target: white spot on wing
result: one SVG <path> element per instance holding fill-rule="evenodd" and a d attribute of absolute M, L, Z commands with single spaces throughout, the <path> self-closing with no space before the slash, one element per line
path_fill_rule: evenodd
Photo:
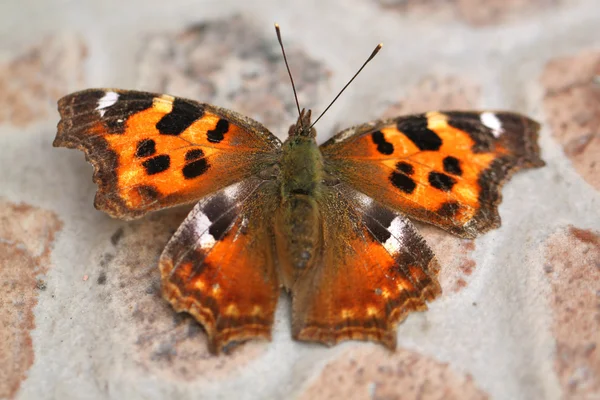
<path fill-rule="evenodd" d="M 240 188 L 241 182 L 240 184 L 236 184 L 229 186 L 224 189 L 224 193 L 228 200 L 233 201 L 235 200 Z"/>
<path fill-rule="evenodd" d="M 213 236 L 206 231 L 200 238 L 200 247 L 203 249 L 210 249 L 214 246 L 216 242 Z"/>
<path fill-rule="evenodd" d="M 491 129 L 492 133 L 495 137 L 499 137 L 503 132 L 502 124 L 498 117 L 494 113 L 490 112 L 483 112 L 480 116 L 481 123 L 490 129 Z"/>
<path fill-rule="evenodd" d="M 355 198 L 360 204 L 363 208 L 368 208 L 372 205 L 373 201 L 371 198 L 359 192 L 356 192 L 355 197 Z"/>
<path fill-rule="evenodd" d="M 393 255 L 398 253 L 403 242 L 404 231 L 406 224 L 405 220 L 399 216 L 394 218 L 390 224 L 387 228 L 391 235 L 384 244 L 384 246 L 389 253 Z"/>
<path fill-rule="evenodd" d="M 110 107 L 116 103 L 119 97 L 119 94 L 115 92 L 106 92 L 103 97 L 99 99 L 97 108 L 95 109 L 99 111 L 101 117 L 103 117 L 106 110 L 106 108 Z"/>
<path fill-rule="evenodd" d="M 199 238 L 200 247 L 204 249 L 209 248 L 215 245 L 215 240 L 213 236 L 208 232 L 211 222 L 207 216 L 200 211 L 194 216 L 194 225 L 195 237 Z"/>
<path fill-rule="evenodd" d="M 343 141 L 347 139 L 352 136 L 355 132 L 355 130 L 353 129 L 348 129 L 338 137 L 337 136 L 334 140 L 334 143 L 338 143 Z"/>

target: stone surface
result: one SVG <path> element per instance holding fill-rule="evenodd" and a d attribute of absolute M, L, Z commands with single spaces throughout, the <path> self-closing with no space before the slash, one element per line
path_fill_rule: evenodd
<path fill-rule="evenodd" d="M 64 94 L 66 90 L 74 90 L 83 82 L 83 63 L 86 56 L 86 47 L 78 36 L 66 34 L 59 34 L 46 37 L 38 43 L 23 51 L 10 61 L 0 64 L 0 90 L 3 94 L 0 99 L 0 123 L 9 123 L 20 126 L 54 115 L 56 100 Z"/>
<path fill-rule="evenodd" d="M 0 398 L 10 398 L 15 395 L 34 360 L 34 352 L 30 333 L 35 327 L 34 308 L 38 301 L 38 293 L 46 289 L 45 276 L 51 264 L 51 253 L 57 232 L 61 229 L 62 223 L 54 213 L 22 203 L 18 204 L 12 203 L 0 198 L 0 349 Z"/>
<path fill-rule="evenodd" d="M 377 349 L 362 349 L 345 353 L 328 363 L 298 399 L 303 400 L 325 400 L 344 399 L 348 400 L 375 399 L 431 400 L 436 399 L 487 399 L 488 395 L 477 387 L 470 375 L 463 375 L 452 370 L 450 366 L 418 353 L 399 348 L 393 355 L 378 347 Z"/>
<path fill-rule="evenodd" d="M 381 6 L 387 9 L 392 9 L 404 13 L 414 13 L 419 14 L 423 17 L 429 17 L 432 13 L 438 17 L 443 14 L 447 19 L 458 18 L 466 23 L 476 27 L 504 23 L 515 19 L 535 17 L 536 13 L 540 13 L 552 8 L 557 8 L 562 2 L 558 0 L 439 0 L 378 0 Z"/>
<path fill-rule="evenodd" d="M 600 233 L 571 226 L 552 235 L 547 242 L 545 272 L 552 289 L 551 305 L 553 313 L 553 331 L 556 338 L 556 350 L 555 369 L 561 384 L 565 399 L 589 399 L 600 398 L 600 313 Z"/>
<path fill-rule="evenodd" d="M 405 98 L 389 106 L 384 113 L 384 117 L 392 117 L 405 114 L 417 113 L 421 113 L 433 110 L 453 110 L 478 109 L 480 98 L 480 87 L 469 78 L 454 76 L 432 76 L 423 77 L 415 86 L 410 88 Z"/>
<path fill-rule="evenodd" d="M 419 224 L 419 230 L 426 240 L 434 252 L 441 266 L 439 277 L 444 296 L 457 292 L 465 288 L 472 277 L 477 265 L 471 254 L 475 249 L 475 241 L 471 240 L 456 238 L 435 227 Z"/>
<path fill-rule="evenodd" d="M 557 12 L 561 12 L 558 7 L 561 3 L 561 0 L 456 0 L 455 4 L 458 10 L 458 14 L 468 23 L 475 26 L 481 26 L 497 24 L 520 18 L 532 18 L 538 13 L 544 12 L 551 8 L 555 8 Z"/>
<path fill-rule="evenodd" d="M 548 63 L 541 78 L 541 82 L 545 89 L 544 102 L 545 109 L 554 137 L 563 147 L 564 151 L 582 177 L 591 185 L 600 191 L 600 52 L 587 51 L 577 55 L 558 58 L 553 60 Z"/>

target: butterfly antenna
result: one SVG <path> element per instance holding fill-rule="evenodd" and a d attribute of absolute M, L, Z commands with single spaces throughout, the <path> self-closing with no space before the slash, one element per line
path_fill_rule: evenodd
<path fill-rule="evenodd" d="M 368 58 L 354 75 L 333 100 L 327 107 L 312 124 L 309 129 L 313 127 L 329 109 L 331 107 L 344 91 L 352 82 L 369 62 L 373 59 L 378 52 L 379 52 L 383 45 L 382 43 L 379 43 Z"/>
<path fill-rule="evenodd" d="M 295 86 L 291 72 L 288 63 L 281 36 L 279 24 L 275 23 L 275 28 L 277 36 L 283 55 L 285 63 L 291 82 L 295 100 L 299 116 L 301 115 L 301 113 L 299 103 Z M 300 123 L 302 123 L 302 121 L 300 118 Z"/>

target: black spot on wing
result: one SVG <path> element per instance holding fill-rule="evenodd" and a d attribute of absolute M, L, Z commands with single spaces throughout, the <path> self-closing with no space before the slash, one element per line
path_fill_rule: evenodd
<path fill-rule="evenodd" d="M 391 233 L 389 231 L 392 221 L 395 219 L 396 215 L 391 211 L 385 207 L 377 206 L 365 212 L 363 219 L 363 221 L 372 234 L 379 242 L 384 243 L 391 237 Z"/>
<path fill-rule="evenodd" d="M 212 143 L 220 143 L 224 138 L 224 134 L 228 132 L 229 128 L 229 122 L 224 119 L 219 119 L 214 130 L 209 130 L 207 133 L 207 140 Z"/>
<path fill-rule="evenodd" d="M 167 135 L 178 135 L 185 131 L 192 123 L 204 115 L 204 109 L 200 106 L 181 99 L 176 98 L 173 103 L 173 107 L 171 112 L 163 116 L 156 125 L 157 130 L 162 134 Z"/>
<path fill-rule="evenodd" d="M 185 159 L 187 161 L 193 161 L 198 159 L 204 157 L 204 152 L 200 149 L 193 149 L 186 152 Z"/>
<path fill-rule="evenodd" d="M 229 229 L 236 217 L 236 210 L 232 209 L 227 212 L 223 214 L 219 217 L 210 225 L 209 230 L 209 234 L 211 234 L 215 240 L 221 240 Z"/>
<path fill-rule="evenodd" d="M 429 173 L 428 179 L 430 184 L 435 188 L 446 192 L 450 191 L 457 181 L 453 178 L 443 173 L 433 171 Z"/>
<path fill-rule="evenodd" d="M 192 149 L 187 152 L 185 156 L 186 164 L 183 168 L 182 171 L 185 179 L 192 179 L 197 177 L 205 173 L 209 169 L 209 165 L 207 160 L 204 156 L 204 152 L 200 149 Z"/>
<path fill-rule="evenodd" d="M 156 147 L 155 149 L 156 144 L 154 140 L 150 139 L 145 139 L 138 142 L 136 152 L 136 157 L 142 158 L 154 155 L 156 152 Z"/>
<path fill-rule="evenodd" d="M 401 161 L 396 164 L 396 169 L 400 172 L 402 172 L 407 175 L 411 175 L 414 174 L 414 169 L 413 165 L 403 161 Z"/>
<path fill-rule="evenodd" d="M 461 176 L 463 171 L 460 164 L 460 160 L 452 156 L 448 156 L 443 159 L 443 167 L 445 172 L 449 173 L 454 175 Z"/>
<path fill-rule="evenodd" d="M 223 194 L 219 194 L 213 196 L 209 198 L 205 205 L 202 207 L 202 211 L 211 222 L 215 221 L 227 210 L 233 206 L 232 200 L 228 197 Z"/>
<path fill-rule="evenodd" d="M 379 223 L 370 217 L 365 215 L 363 220 L 368 229 L 375 238 L 377 240 L 381 243 L 384 243 L 391 237 L 391 233 Z"/>
<path fill-rule="evenodd" d="M 413 179 L 402 173 L 392 172 L 389 179 L 394 186 L 400 190 L 408 194 L 412 193 L 416 187 L 416 183 Z"/>
<path fill-rule="evenodd" d="M 148 175 L 152 175 L 157 174 L 169 169 L 170 165 L 170 159 L 169 155 L 160 155 L 146 160 L 142 163 Z"/>
<path fill-rule="evenodd" d="M 209 168 L 209 164 L 205 158 L 201 158 L 188 164 L 186 164 L 182 170 L 183 174 L 186 179 L 192 179 L 197 177 L 205 173 Z"/>
<path fill-rule="evenodd" d="M 386 141 L 384 134 L 380 131 L 374 131 L 371 136 L 373 141 L 373 143 L 377 145 L 377 150 L 382 154 L 387 155 L 391 155 L 394 151 L 394 146 L 390 143 Z"/>
<path fill-rule="evenodd" d="M 438 151 L 442 144 L 442 140 L 436 133 L 428 128 L 427 117 L 423 115 L 421 116 L 412 117 L 405 119 L 401 119 L 397 124 L 397 129 L 402 133 L 410 140 L 421 150 Z"/>

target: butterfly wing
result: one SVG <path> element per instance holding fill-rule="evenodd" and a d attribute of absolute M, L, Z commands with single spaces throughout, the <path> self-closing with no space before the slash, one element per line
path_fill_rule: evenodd
<path fill-rule="evenodd" d="M 426 114 L 406 116 L 383 121 L 377 121 L 342 131 L 321 146 L 328 173 L 373 198 L 394 209 L 463 237 L 471 238 L 501 225 L 497 207 L 501 200 L 500 190 L 504 182 L 519 169 L 543 166 L 537 143 L 539 124 L 528 118 L 517 114 L 505 112 L 431 112 Z"/>
<path fill-rule="evenodd" d="M 400 214 L 357 192 L 342 183 L 332 188 L 327 187 L 319 204 L 323 221 L 323 243 L 321 261 L 313 268 L 303 272 L 292 287 L 293 301 L 293 336 L 299 340 L 316 341 L 331 345 L 346 339 L 373 340 L 394 349 L 396 344 L 396 326 L 410 311 L 427 309 L 426 303 L 442 293 L 437 278 L 438 264 L 432 252 L 410 222 Z"/>
<path fill-rule="evenodd" d="M 137 218 L 150 211 L 195 201 L 205 195 L 255 174 L 275 161 L 280 144 L 279 140 L 260 124 L 236 113 L 213 106 L 171 96 L 143 92 L 108 89 L 92 89 L 71 94 L 59 100 L 58 107 L 61 117 L 54 146 L 82 149 L 95 168 L 94 181 L 100 186 L 95 201 L 95 206 L 115 217 L 126 219 Z"/>
<path fill-rule="evenodd" d="M 207 333 L 211 351 L 218 353 L 230 343 L 259 337 L 270 338 L 271 327 L 279 290 L 278 278 L 274 265 L 274 253 L 272 227 L 265 216 L 273 215 L 276 204 L 276 187 L 273 181 L 265 181 L 255 177 L 235 184 L 202 199 L 188 216 L 171 239 L 160 258 L 163 295 L 177 311 L 185 311 L 193 315 L 204 327 Z"/>

